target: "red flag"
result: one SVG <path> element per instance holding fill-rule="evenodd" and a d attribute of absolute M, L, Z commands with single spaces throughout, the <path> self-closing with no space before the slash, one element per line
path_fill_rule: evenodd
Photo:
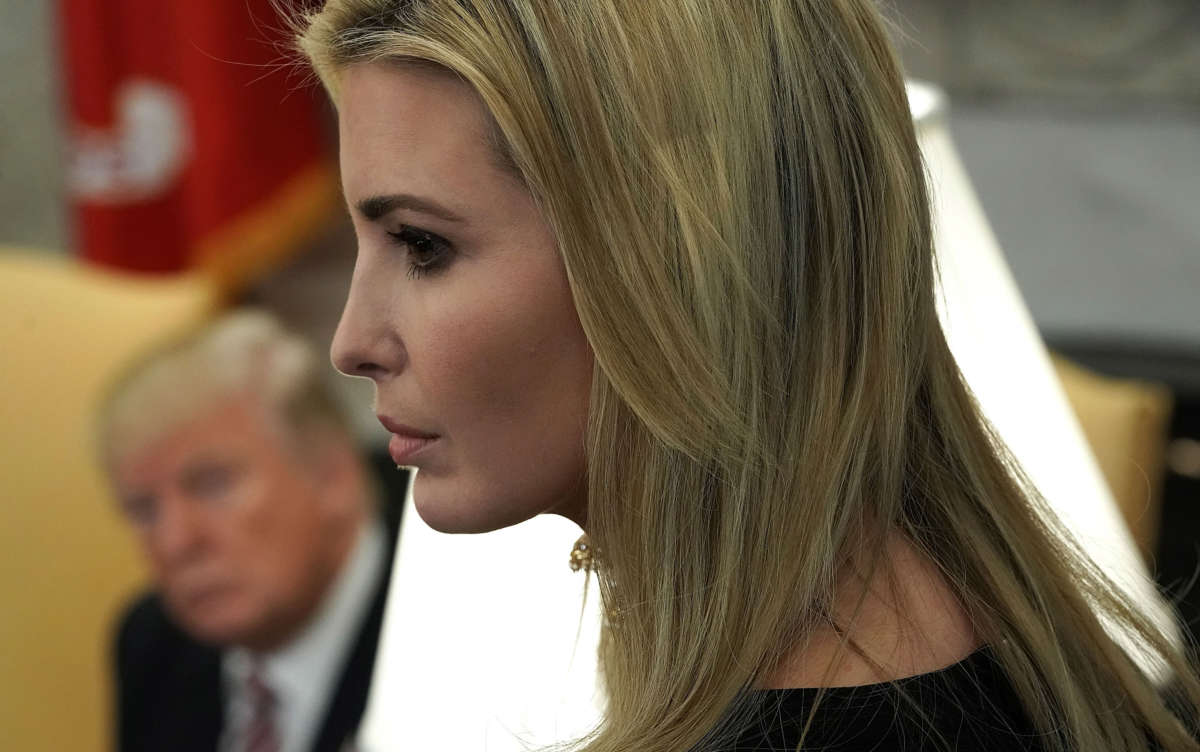
<path fill-rule="evenodd" d="M 88 260 L 132 270 L 167 272 L 199 267 L 214 272 L 227 287 L 246 282 L 292 249 L 328 218 L 337 201 L 336 174 L 325 142 L 323 97 L 286 66 L 284 26 L 267 0 L 61 0 L 68 107 L 68 190 L 73 204 L 79 253 Z"/>

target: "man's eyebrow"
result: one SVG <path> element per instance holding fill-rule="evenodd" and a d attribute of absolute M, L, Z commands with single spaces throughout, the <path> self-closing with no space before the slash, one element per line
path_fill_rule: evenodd
<path fill-rule="evenodd" d="M 433 200 L 408 194 L 391 194 L 368 197 L 356 202 L 356 210 L 368 221 L 375 221 L 392 211 L 401 208 L 433 216 L 452 223 L 464 223 L 465 221 L 461 216 Z"/>

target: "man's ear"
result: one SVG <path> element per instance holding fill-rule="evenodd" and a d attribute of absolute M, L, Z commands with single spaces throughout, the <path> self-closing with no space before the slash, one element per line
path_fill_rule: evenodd
<path fill-rule="evenodd" d="M 364 493 L 364 466 L 356 445 L 347 435 L 332 430 L 319 432 L 314 438 L 309 460 L 312 464 L 311 470 L 320 490 L 321 502 L 331 508 L 347 510 L 361 504 Z"/>

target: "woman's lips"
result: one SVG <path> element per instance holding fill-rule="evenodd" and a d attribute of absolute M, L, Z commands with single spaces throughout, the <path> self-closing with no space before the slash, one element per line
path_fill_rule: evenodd
<path fill-rule="evenodd" d="M 389 453 L 394 462 L 398 465 L 410 464 L 408 460 L 414 455 L 434 441 L 436 441 L 436 437 L 428 438 L 402 434 L 393 434 L 388 445 Z"/>
<path fill-rule="evenodd" d="M 389 452 L 394 462 L 398 465 L 410 464 L 406 461 L 426 446 L 437 439 L 438 435 L 421 431 L 410 426 L 398 422 L 385 415 L 381 414 L 377 416 L 384 428 L 393 434 L 388 446 Z"/>

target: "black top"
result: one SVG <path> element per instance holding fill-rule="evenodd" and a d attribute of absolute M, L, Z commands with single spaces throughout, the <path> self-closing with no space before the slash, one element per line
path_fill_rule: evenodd
<path fill-rule="evenodd" d="M 938 671 L 900 679 L 896 682 L 917 704 L 905 700 L 891 683 L 825 689 L 802 749 L 826 752 L 902 752 L 921 750 L 975 750 L 997 752 L 1041 750 L 1038 736 L 990 647 L 984 646 L 961 661 Z M 723 748 L 721 752 L 794 752 L 818 691 L 814 688 L 755 691 L 755 699 L 761 701 L 760 709 L 735 746 Z"/>

